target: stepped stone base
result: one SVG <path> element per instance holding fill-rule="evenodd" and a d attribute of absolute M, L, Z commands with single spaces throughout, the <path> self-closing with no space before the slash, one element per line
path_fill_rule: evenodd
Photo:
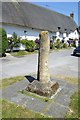
<path fill-rule="evenodd" d="M 59 84 L 56 82 L 49 81 L 48 83 L 42 83 L 36 80 L 35 80 L 31 83 L 30 83 L 26 89 L 27 91 L 31 91 L 29 92 L 35 93 L 41 96 L 50 97 L 54 94 L 55 94 L 55 93 L 59 87 Z"/>

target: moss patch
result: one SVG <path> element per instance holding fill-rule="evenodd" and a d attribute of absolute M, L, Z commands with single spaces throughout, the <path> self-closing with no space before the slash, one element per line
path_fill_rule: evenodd
<path fill-rule="evenodd" d="M 25 91 L 27 90 L 23 90 L 19 92 L 21 92 L 21 93 L 26 95 L 29 96 L 34 97 L 32 98 L 37 98 L 45 102 L 51 102 L 52 100 L 52 99 L 45 97 L 39 95 L 31 92 Z"/>

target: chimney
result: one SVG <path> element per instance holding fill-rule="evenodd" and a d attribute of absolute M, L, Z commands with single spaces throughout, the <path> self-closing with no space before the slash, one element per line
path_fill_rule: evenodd
<path fill-rule="evenodd" d="M 70 13 L 70 18 L 74 19 L 74 13 L 72 13 L 74 12 Z"/>

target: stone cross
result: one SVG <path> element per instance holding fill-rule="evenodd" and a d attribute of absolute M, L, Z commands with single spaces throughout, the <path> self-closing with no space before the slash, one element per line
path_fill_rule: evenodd
<path fill-rule="evenodd" d="M 42 96 L 51 97 L 54 93 L 55 95 L 55 93 L 59 87 L 59 84 L 56 82 L 50 80 L 50 77 L 48 69 L 48 58 L 49 54 L 50 46 L 49 34 L 48 31 L 42 31 L 39 36 L 40 38 L 40 45 L 38 59 L 38 67 L 37 80 L 35 80 L 27 86 L 26 90 L 30 92 L 35 93 Z"/>
<path fill-rule="evenodd" d="M 42 31 L 39 36 L 40 38 L 40 45 L 38 59 L 38 69 L 37 80 L 38 80 L 43 83 L 45 83 L 49 82 L 50 78 L 49 72 L 48 69 L 48 59 L 50 47 L 50 42 L 49 35 L 48 31 Z"/>

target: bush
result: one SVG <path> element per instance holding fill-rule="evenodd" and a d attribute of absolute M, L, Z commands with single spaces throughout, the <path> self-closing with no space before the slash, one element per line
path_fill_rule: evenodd
<path fill-rule="evenodd" d="M 60 39 L 57 39 L 55 46 L 58 50 L 59 49 L 63 46 L 62 45 L 60 41 Z"/>
<path fill-rule="evenodd" d="M 21 43 L 26 46 L 27 51 L 32 52 L 35 50 L 35 46 L 36 46 L 35 42 L 33 40 L 29 40 L 25 39 L 26 40 L 21 40 Z"/>
<path fill-rule="evenodd" d="M 35 49 L 38 50 L 40 45 L 40 41 L 41 40 L 37 39 L 35 41 Z"/>
<path fill-rule="evenodd" d="M 74 40 L 71 45 L 71 46 L 76 48 L 76 44 Z"/>
<path fill-rule="evenodd" d="M 63 43 L 63 46 L 61 47 L 66 48 L 68 47 L 66 43 Z"/>
<path fill-rule="evenodd" d="M 39 49 L 40 44 L 40 40 L 38 39 L 35 40 L 36 45 L 36 49 Z M 54 49 L 54 45 L 52 40 L 50 40 L 50 49 Z"/>
<path fill-rule="evenodd" d="M 50 40 L 50 49 L 53 49 L 53 42 L 54 41 Z"/>
<path fill-rule="evenodd" d="M 6 31 L 2 28 L 0 28 L 0 52 L 1 54 L 5 54 L 6 50 L 8 46 L 8 41 Z"/>
<path fill-rule="evenodd" d="M 27 39 L 23 39 L 22 41 L 21 39 L 21 43 L 24 45 L 26 45 L 26 43 Z"/>

